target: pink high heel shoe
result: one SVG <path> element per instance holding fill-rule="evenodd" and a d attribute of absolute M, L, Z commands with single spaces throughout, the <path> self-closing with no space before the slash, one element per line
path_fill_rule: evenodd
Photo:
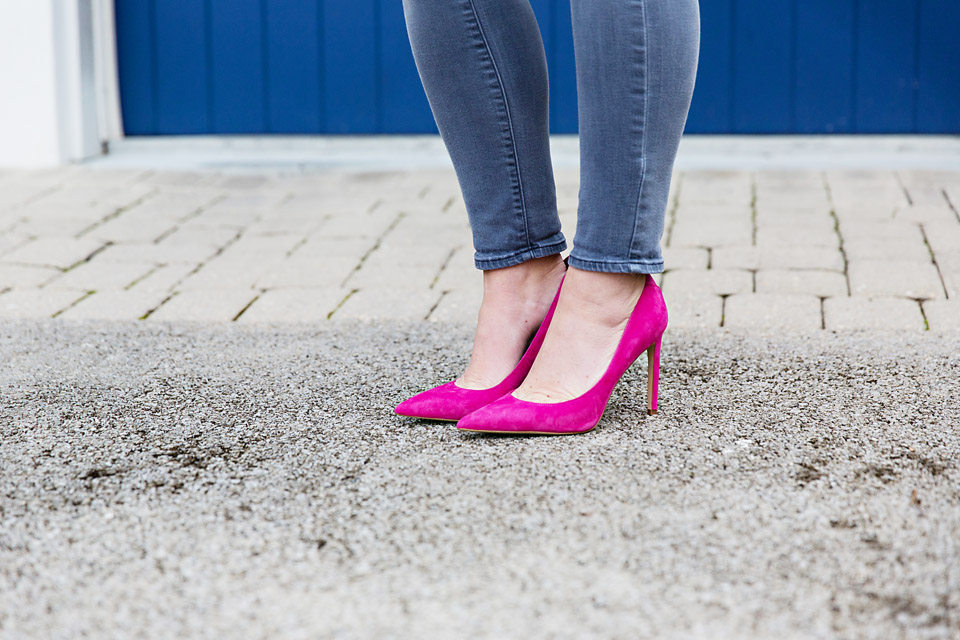
<path fill-rule="evenodd" d="M 559 296 L 559 289 L 544 319 L 517 365 L 500 383 L 493 387 L 485 389 L 469 389 L 457 386 L 455 380 L 420 393 L 399 404 L 395 409 L 396 414 L 404 416 L 431 420 L 448 421 L 458 421 L 464 416 L 503 396 L 519 387 L 528 373 L 541 347 L 556 307 Z"/>
<path fill-rule="evenodd" d="M 648 357 L 647 406 L 649 415 L 656 414 L 661 342 L 668 320 L 666 308 L 661 291 L 651 276 L 647 276 L 641 296 L 630 316 L 611 362 L 600 380 L 584 394 L 571 400 L 557 403 L 538 403 L 521 400 L 510 393 L 466 416 L 458 422 L 457 428 L 466 431 L 505 434 L 539 434 L 544 435 L 584 433 L 593 429 L 600 420 L 615 386 L 627 369 L 646 350 Z"/>

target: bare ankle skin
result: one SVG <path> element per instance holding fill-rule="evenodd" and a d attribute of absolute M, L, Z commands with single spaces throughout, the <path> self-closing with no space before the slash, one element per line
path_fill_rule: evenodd
<path fill-rule="evenodd" d="M 514 392 L 514 397 L 531 402 L 550 403 L 562 402 L 582 395 L 598 382 L 609 364 L 631 313 L 642 293 L 646 280 L 643 274 L 618 274 L 583 271 L 571 267 L 568 272 L 549 331 L 533 367 L 521 387 Z"/>
<path fill-rule="evenodd" d="M 496 385 L 516 366 L 529 340 L 537 330 L 552 302 L 566 269 L 559 254 L 541 258 L 533 259 L 514 266 L 483 272 L 484 290 L 470 363 L 463 375 L 457 379 L 457 386 L 470 389 L 485 389 Z"/>

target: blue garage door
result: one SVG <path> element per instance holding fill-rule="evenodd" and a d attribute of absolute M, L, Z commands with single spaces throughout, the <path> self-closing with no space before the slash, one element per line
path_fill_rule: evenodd
<path fill-rule="evenodd" d="M 273 133 L 424 133 L 436 131 L 409 49 L 400 0 L 116 0 L 119 69 L 124 126 L 127 135 Z M 960 133 L 960 3 L 956 0 L 701 0 L 702 44 L 696 91 L 686 131 L 693 133 Z M 552 130 L 575 133 L 577 126 L 573 48 L 568 0 L 532 0 L 544 37 L 550 69 Z"/>

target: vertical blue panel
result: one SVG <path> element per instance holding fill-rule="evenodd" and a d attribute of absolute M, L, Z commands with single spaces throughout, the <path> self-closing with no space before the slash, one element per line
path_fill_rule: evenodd
<path fill-rule="evenodd" d="M 323 100 L 322 15 L 319 0 L 285 0 L 281 2 L 267 0 L 266 9 L 267 70 L 266 95 L 268 121 L 266 131 L 277 133 L 317 133 L 324 129 Z"/>
<path fill-rule="evenodd" d="M 738 132 L 788 132 L 792 126 L 791 118 L 793 97 L 793 2 L 789 0 L 734 0 L 733 105 L 734 114 L 733 131 Z"/>
<path fill-rule="evenodd" d="M 919 133 L 960 133 L 960 4 L 955 0 L 923 0 L 921 4 L 917 77 L 918 85 L 916 126 Z"/>
<path fill-rule="evenodd" d="M 209 108 L 209 64 L 207 3 L 199 0 L 157 0 L 155 13 L 157 70 L 157 132 L 163 134 L 209 133 L 210 129 Z"/>
<path fill-rule="evenodd" d="M 863 133 L 898 133 L 915 131 L 914 112 L 915 91 L 914 87 L 916 15 L 916 4 L 900 0 L 859 0 L 856 63 L 856 131 Z"/>
<path fill-rule="evenodd" d="M 378 27 L 379 0 L 324 0 L 324 52 L 326 131 L 334 133 L 379 132 L 378 62 L 379 56 Z M 392 3 L 398 0 L 385 0 Z"/>
<path fill-rule="evenodd" d="M 211 0 L 211 17 L 210 42 L 212 66 L 212 117 L 211 130 L 215 133 L 254 133 L 264 131 L 266 126 L 264 106 L 264 66 L 262 0 Z"/>
<path fill-rule="evenodd" d="M 731 39 L 732 35 L 731 0 L 700 0 L 701 30 L 701 43 L 696 82 L 686 130 L 697 133 L 712 133 L 729 131 L 732 124 L 731 86 L 732 78 Z"/>
<path fill-rule="evenodd" d="M 794 131 L 800 133 L 838 133 L 851 131 L 854 109 L 854 68 L 855 0 L 803 0 L 796 4 L 796 40 L 795 57 L 796 80 L 794 112 Z"/>
<path fill-rule="evenodd" d="M 556 133 L 576 133 L 578 128 L 577 93 L 576 80 L 575 57 L 570 3 L 564 0 L 560 0 L 552 9 L 551 47 L 547 54 L 551 63 L 549 67 L 550 99 L 550 118 L 552 131 Z"/>
<path fill-rule="evenodd" d="M 385 0 L 380 6 L 380 66 L 381 126 L 383 131 L 394 133 L 435 133 L 437 129 L 418 75 L 406 30 L 401 2 L 397 0 Z"/>
<path fill-rule="evenodd" d="M 155 92 L 156 79 L 154 62 L 155 58 L 154 51 L 155 45 L 151 7 L 153 0 L 117 0 L 115 7 L 117 39 L 118 74 L 121 90 L 121 104 L 124 132 L 128 135 L 146 135 L 156 133 Z"/>

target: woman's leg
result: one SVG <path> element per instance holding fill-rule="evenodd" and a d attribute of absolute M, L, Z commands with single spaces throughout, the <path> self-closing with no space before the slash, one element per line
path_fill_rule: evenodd
<path fill-rule="evenodd" d="M 570 267 L 548 335 L 528 378 L 516 395 L 527 400 L 546 402 L 562 401 L 582 394 L 599 379 L 611 358 L 628 317 L 641 293 L 646 275 L 663 271 L 660 243 L 674 161 L 692 96 L 699 50 L 699 8 L 697 0 L 572 0 L 572 7 L 577 74 L 581 156 L 581 181 L 576 238 L 569 260 Z"/>
<path fill-rule="evenodd" d="M 472 228 L 476 266 L 484 271 L 484 295 L 471 364 L 457 384 L 480 389 L 498 383 L 517 363 L 527 340 L 545 315 L 564 269 L 558 255 L 566 247 L 557 212 L 555 188 L 549 149 L 547 68 L 541 37 L 529 0 L 403 0 L 404 13 L 415 60 L 438 127 L 456 170 Z"/>

